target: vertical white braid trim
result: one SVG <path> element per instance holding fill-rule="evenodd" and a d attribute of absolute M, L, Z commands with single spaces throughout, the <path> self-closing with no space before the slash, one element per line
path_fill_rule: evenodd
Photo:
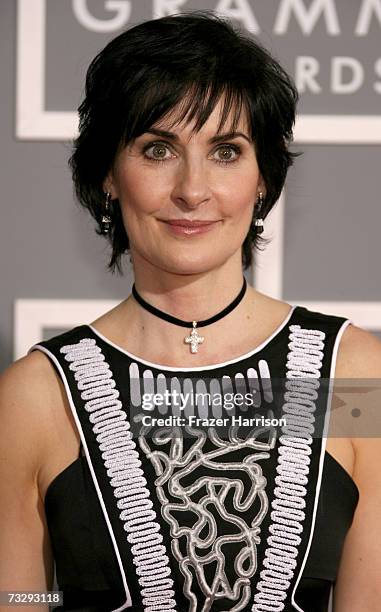
<path fill-rule="evenodd" d="M 315 401 L 318 396 L 319 381 L 322 364 L 325 333 L 319 330 L 304 329 L 299 325 L 291 325 L 286 377 L 283 412 L 287 422 L 282 428 L 282 434 L 279 439 L 278 456 L 275 481 L 274 498 L 272 502 L 271 523 L 269 527 L 270 535 L 267 540 L 268 545 L 263 563 L 265 568 L 260 573 L 260 579 L 257 584 L 252 612 L 282 612 L 285 606 L 284 602 L 297 564 L 298 547 L 302 540 L 300 535 L 303 530 L 305 499 L 307 488 L 311 449 L 315 418 L 313 414 L 316 409 Z"/>
<path fill-rule="evenodd" d="M 150 494 L 135 444 L 133 440 L 127 415 L 123 410 L 116 384 L 109 366 L 94 339 L 84 338 L 78 343 L 61 347 L 60 352 L 64 354 L 74 375 L 90 421 L 99 446 L 110 483 L 113 488 L 124 529 L 127 533 L 127 540 L 130 544 L 137 575 L 141 590 L 144 612 L 160 612 L 174 609 L 176 605 L 174 598 L 173 581 L 170 577 L 169 561 L 163 541 L 153 504 L 149 498 Z"/>

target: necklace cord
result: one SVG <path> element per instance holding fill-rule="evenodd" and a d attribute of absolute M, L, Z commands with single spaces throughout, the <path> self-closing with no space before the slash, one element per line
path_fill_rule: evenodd
<path fill-rule="evenodd" d="M 144 308 L 154 315 L 173 324 L 185 327 L 193 327 L 193 321 L 185 321 L 164 312 L 145 301 L 137 291 L 134 283 L 132 287 L 132 293 L 137 302 Z M 215 322 L 221 319 L 228 314 L 235 308 L 236 308 L 246 293 L 247 285 L 245 277 L 243 277 L 243 284 L 239 293 L 230 304 L 217 314 L 205 320 L 197 322 L 197 326 L 198 328 L 206 326 Z"/>

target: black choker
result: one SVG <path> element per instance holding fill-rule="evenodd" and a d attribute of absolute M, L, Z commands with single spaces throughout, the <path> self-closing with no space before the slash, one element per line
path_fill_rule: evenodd
<path fill-rule="evenodd" d="M 240 302 L 244 297 L 247 287 L 246 279 L 243 277 L 243 284 L 239 293 L 231 303 L 219 313 L 205 320 L 197 322 L 195 321 L 184 321 L 166 313 L 153 306 L 144 300 L 138 293 L 135 287 L 135 282 L 132 287 L 132 294 L 139 304 L 154 315 L 173 324 L 185 327 L 193 327 L 190 335 L 184 338 L 184 342 L 190 345 L 191 353 L 198 353 L 198 344 L 204 343 L 204 336 L 199 336 L 196 327 L 196 326 L 201 327 L 211 324 L 221 319 L 232 311 Z"/>

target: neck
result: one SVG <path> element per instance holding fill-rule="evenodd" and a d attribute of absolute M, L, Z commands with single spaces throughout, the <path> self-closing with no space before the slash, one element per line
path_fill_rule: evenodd
<path fill-rule="evenodd" d="M 134 266 L 135 287 L 139 295 L 148 303 L 164 313 L 185 321 L 201 321 L 212 317 L 224 309 L 235 299 L 241 290 L 243 281 L 243 275 L 242 266 L 230 263 L 207 272 L 188 274 L 177 274 L 156 269 L 150 270 L 141 266 Z M 153 316 L 140 305 L 136 305 L 140 309 L 141 321 L 149 324 Z M 132 300 L 131 296 L 128 301 Z"/>
<path fill-rule="evenodd" d="M 129 347 L 130 352 L 157 363 L 192 365 L 222 361 L 219 356 L 243 352 L 241 345 L 246 342 L 247 329 L 252 334 L 252 321 L 260 322 L 260 310 L 261 294 L 248 284 L 244 297 L 234 309 L 225 316 L 212 324 L 201 327 L 199 333 L 206 338 L 195 355 L 191 353 L 191 346 L 184 343 L 185 337 L 189 335 L 191 330 L 164 320 L 148 311 L 138 303 L 132 295 L 117 307 L 112 318 L 114 322 L 114 333 L 109 327 L 108 338 L 112 334 L 117 344 Z M 174 274 L 156 267 L 152 271 L 149 266 L 134 265 L 136 289 L 144 300 L 163 312 L 185 321 L 202 321 L 214 316 L 227 307 L 237 296 L 242 288 L 243 274 L 241 262 L 237 260 L 203 273 Z M 237 342 L 240 346 L 237 350 Z"/>

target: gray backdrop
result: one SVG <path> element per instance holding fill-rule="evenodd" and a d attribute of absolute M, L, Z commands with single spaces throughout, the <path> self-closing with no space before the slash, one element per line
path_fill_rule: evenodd
<path fill-rule="evenodd" d="M 105 242 L 93 232 L 93 223 L 74 204 L 70 176 L 66 165 L 71 145 L 67 138 L 42 135 L 20 137 L 16 117 L 17 0 L 0 0 L 1 99 L 0 128 L 2 154 L 0 168 L 1 183 L 0 260 L 1 296 L 0 323 L 0 370 L 13 359 L 14 300 L 35 298 L 122 299 L 129 293 L 132 280 L 128 265 L 124 277 L 114 277 L 105 270 L 108 253 Z M 310 301 L 374 302 L 381 305 L 380 270 L 381 252 L 380 239 L 381 211 L 379 196 L 381 134 L 368 136 L 354 122 L 353 144 L 310 142 L 297 144 L 296 149 L 305 151 L 290 173 L 285 192 L 284 250 L 282 260 L 283 299 L 295 303 Z M 177 3 L 179 9 L 209 8 L 235 17 L 241 26 L 254 32 L 260 29 L 259 37 L 294 75 L 301 91 L 300 113 L 304 115 L 380 116 L 381 78 L 381 1 L 377 10 L 373 3 L 356 0 L 318 1 L 194 0 Z M 44 4 L 46 47 L 44 61 L 44 111 L 74 111 L 80 101 L 86 67 L 97 51 L 121 29 L 104 32 L 108 20 L 118 18 L 117 11 L 108 10 L 105 0 L 28 0 L 40 10 Z M 119 0 L 120 20 L 125 15 L 124 28 L 177 4 L 157 0 Z M 381 313 L 373 327 L 376 334 L 381 328 Z M 25 0 L 19 0 L 19 12 L 25 8 Z"/>

